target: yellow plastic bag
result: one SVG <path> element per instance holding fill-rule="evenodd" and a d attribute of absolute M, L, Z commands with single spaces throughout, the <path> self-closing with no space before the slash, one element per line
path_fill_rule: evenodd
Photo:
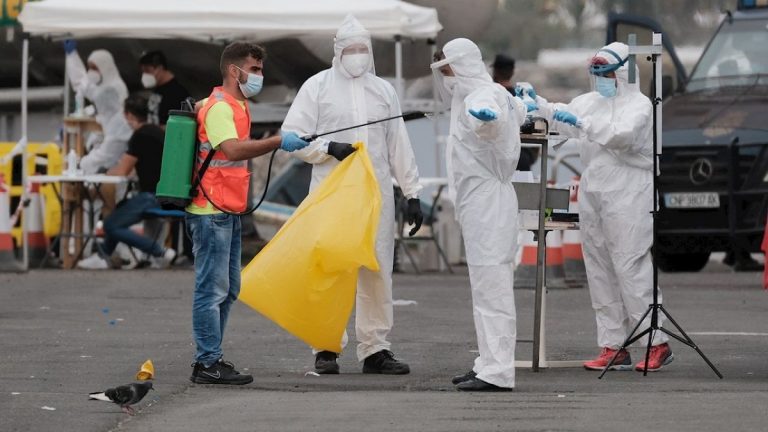
<path fill-rule="evenodd" d="M 371 162 L 363 144 L 356 143 L 358 150 L 339 164 L 323 182 L 304 200 L 291 217 L 268 244 L 242 271 L 242 286 L 239 299 L 315 349 L 340 352 L 342 336 L 353 307 L 359 267 L 364 266 L 373 271 L 380 270 L 375 254 L 375 241 L 381 205 L 381 195 Z"/>

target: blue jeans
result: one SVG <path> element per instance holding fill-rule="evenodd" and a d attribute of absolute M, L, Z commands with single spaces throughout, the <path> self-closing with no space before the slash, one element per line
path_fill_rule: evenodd
<path fill-rule="evenodd" d="M 141 192 L 133 197 L 118 204 L 117 208 L 104 220 L 105 240 L 100 249 L 107 257 L 111 255 L 120 242 L 138 249 L 147 254 L 158 257 L 163 255 L 164 248 L 151 239 L 132 231 L 130 227 L 144 219 L 143 212 L 148 209 L 160 207 L 153 193 Z"/>
<path fill-rule="evenodd" d="M 193 333 L 196 346 L 196 361 L 208 368 L 222 357 L 222 344 L 224 332 L 231 306 L 237 299 L 240 291 L 241 253 L 241 226 L 240 217 L 226 214 L 202 215 L 195 215 L 187 213 L 186 218 L 187 226 L 192 238 L 195 269 L 195 287 L 193 303 Z"/>

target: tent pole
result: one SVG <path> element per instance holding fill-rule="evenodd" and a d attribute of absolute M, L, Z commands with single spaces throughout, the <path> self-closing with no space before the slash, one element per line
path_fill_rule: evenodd
<path fill-rule="evenodd" d="M 404 97 L 404 84 L 403 80 L 402 59 L 402 39 L 400 35 L 396 35 L 394 38 L 395 42 L 395 73 L 396 91 L 398 95 L 398 98 L 402 101 Z"/>
<path fill-rule="evenodd" d="M 436 177 L 443 177 L 441 150 L 443 147 L 443 143 L 440 136 L 439 119 L 439 115 L 433 115 L 431 119 L 433 126 L 433 130 L 436 141 L 435 146 L 435 167 Z M 433 78 L 433 112 L 437 114 L 439 110 L 438 91 L 436 82 Z M 437 51 L 436 39 L 432 38 L 427 39 L 427 43 L 430 47 L 430 63 Z"/>
<path fill-rule="evenodd" d="M 21 205 L 23 205 L 29 197 L 27 189 L 28 168 L 27 155 L 28 117 L 28 80 L 29 58 L 29 34 L 24 32 L 23 37 L 22 60 L 21 107 L 21 123 L 22 139 L 25 144 L 21 150 L 22 164 L 22 186 Z M 29 219 L 25 208 L 22 218 L 22 233 L 23 255 L 22 266 L 24 271 L 28 271 L 29 267 L 29 247 L 27 235 L 28 233 L 28 223 Z"/>
<path fill-rule="evenodd" d="M 66 55 L 65 53 L 64 82 L 63 109 L 63 117 L 65 118 L 69 116 L 70 98 L 70 83 L 68 71 L 66 65 Z"/>

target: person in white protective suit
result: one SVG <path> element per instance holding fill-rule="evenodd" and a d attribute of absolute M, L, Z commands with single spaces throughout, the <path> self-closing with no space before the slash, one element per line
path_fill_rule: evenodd
<path fill-rule="evenodd" d="M 479 48 L 471 40 L 460 38 L 447 43 L 431 65 L 441 100 L 451 108 L 450 134 L 446 153 L 450 196 L 454 201 L 456 216 L 461 228 L 469 271 L 475 325 L 479 354 L 471 371 L 452 380 L 459 391 L 511 391 L 515 385 L 516 313 L 513 288 L 514 264 L 518 234 L 518 208 L 517 197 L 512 181 L 521 150 L 519 129 L 527 110 L 523 102 L 509 93 L 504 87 L 493 82 L 483 62 Z"/>
<path fill-rule="evenodd" d="M 294 153 L 297 157 L 313 165 L 310 190 L 316 188 L 343 159 L 356 150 L 349 143 L 361 141 L 366 145 L 381 191 L 381 213 L 376 239 L 375 249 L 380 271 L 372 272 L 364 268 L 359 271 L 356 305 L 357 358 L 363 363 L 363 373 L 406 374 L 410 372 L 409 366 L 393 356 L 387 337 L 393 325 L 392 280 L 394 241 L 395 204 L 392 177 L 396 179 L 408 201 L 408 222 L 414 225 L 411 235 L 420 227 L 423 219 L 418 196 L 421 189 L 416 163 L 403 120 L 397 119 L 337 133 L 315 140 L 307 147 Z M 335 39 L 332 67 L 309 78 L 300 89 L 282 125 L 282 130 L 295 132 L 300 136 L 321 133 L 402 114 L 394 87 L 384 80 L 375 76 L 370 34 L 353 16 L 348 15 L 338 30 Z M 339 374 L 338 353 L 326 351 L 315 352 L 315 370 L 323 374 Z M 346 345 L 347 336 L 345 332 L 341 345 Z"/>
<path fill-rule="evenodd" d="M 628 46 L 618 41 L 601 48 L 590 62 L 589 69 L 595 90 L 577 97 L 568 104 L 551 104 L 541 97 L 537 98 L 541 113 L 554 120 L 553 125 L 577 142 L 583 167 L 578 196 L 583 251 L 592 305 L 596 315 L 598 345 L 602 350 L 596 359 L 583 363 L 587 370 L 603 370 L 616 354 L 613 370 L 633 370 L 629 352 L 624 349 L 616 353 L 653 301 L 653 271 L 651 249 L 653 237 L 652 215 L 653 199 L 653 180 L 652 105 L 649 99 L 640 92 L 638 83 L 628 83 Z M 665 332 L 654 332 L 648 365 L 648 371 L 655 371 L 674 360 Z M 650 314 L 640 325 L 641 330 L 650 326 Z M 640 371 L 646 367 L 644 359 L 633 367 Z"/>
<path fill-rule="evenodd" d="M 87 58 L 87 69 L 78 54 L 74 41 L 68 40 L 65 44 L 67 73 L 74 90 L 92 102 L 96 110 L 96 120 L 102 128 L 102 138 L 100 143 L 96 143 L 80 162 L 80 167 L 86 175 L 105 171 L 114 166 L 127 149 L 127 144 L 133 132 L 123 116 L 123 105 L 128 93 L 126 86 L 121 77 L 111 54 L 105 50 L 95 50 Z"/>

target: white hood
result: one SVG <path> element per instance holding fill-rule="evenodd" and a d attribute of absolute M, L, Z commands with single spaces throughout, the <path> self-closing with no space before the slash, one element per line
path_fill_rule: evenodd
<path fill-rule="evenodd" d="M 481 53 L 477 45 L 469 39 L 460 38 L 449 41 L 443 48 L 445 59 L 431 64 L 432 71 L 437 83 L 438 93 L 443 104 L 448 106 L 454 97 L 464 98 L 473 91 L 485 86 L 494 84 L 482 59 Z M 457 83 L 452 95 L 449 93 L 443 84 L 443 76 L 438 69 L 449 64 L 454 73 Z"/>
<path fill-rule="evenodd" d="M 334 41 L 334 57 L 332 61 L 332 68 L 347 78 L 353 78 L 341 64 L 341 58 L 343 49 L 352 45 L 359 44 L 363 44 L 368 47 L 370 55 L 370 64 L 368 72 L 375 75 L 375 71 L 370 33 L 366 29 L 352 14 L 348 14 L 337 31 Z"/>
<path fill-rule="evenodd" d="M 629 48 L 626 44 L 619 42 L 614 42 L 600 49 L 595 55 L 595 57 L 603 58 L 610 64 L 617 64 L 627 59 L 629 55 Z M 618 83 L 617 92 L 617 96 L 625 95 L 634 92 L 639 92 L 639 69 L 635 65 L 636 81 L 632 84 L 629 83 L 629 64 L 627 61 L 615 71 Z M 615 53 L 621 60 L 621 61 L 614 55 Z"/>

